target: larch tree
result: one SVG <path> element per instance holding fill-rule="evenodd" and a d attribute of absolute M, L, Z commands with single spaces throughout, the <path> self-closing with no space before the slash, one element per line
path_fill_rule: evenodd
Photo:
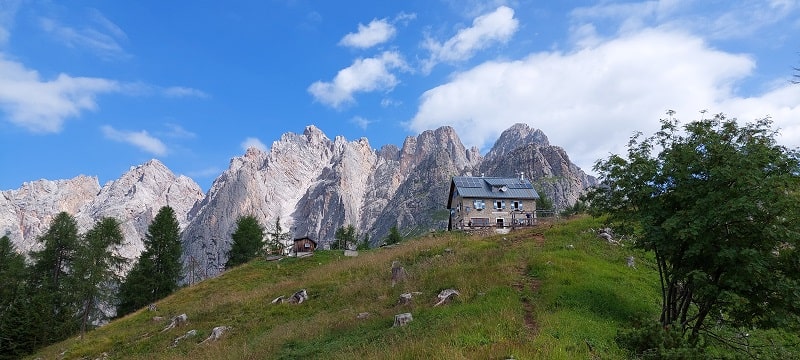
<path fill-rule="evenodd" d="M 76 221 L 73 216 L 64 211 L 56 215 L 47 231 L 37 240 L 43 245 L 43 249 L 30 253 L 33 260 L 29 285 L 33 294 L 30 300 L 33 306 L 40 306 L 39 312 L 42 316 L 37 323 L 41 328 L 40 343 L 45 344 L 59 341 L 73 334 L 78 329 L 77 322 L 74 318 L 76 311 L 76 300 L 74 286 L 76 282 L 72 268 L 78 246 L 79 235 Z"/>
<path fill-rule="evenodd" d="M 228 259 L 225 265 L 227 269 L 247 262 L 259 256 L 263 251 L 265 245 L 264 238 L 266 232 L 254 215 L 248 215 L 237 218 L 237 227 L 235 231 L 232 235 L 232 246 L 228 253 Z"/>
<path fill-rule="evenodd" d="M 718 339 L 713 327 L 723 324 L 738 328 L 798 328 L 800 324 L 800 186 L 800 157 L 796 151 L 777 144 L 769 118 L 740 126 L 720 113 L 712 119 L 691 122 L 681 127 L 675 119 L 662 120 L 661 130 L 646 138 L 636 134 L 629 142 L 627 156 L 613 155 L 595 164 L 602 185 L 588 196 L 594 214 L 607 214 L 618 232 L 631 236 L 637 246 L 653 252 L 660 277 L 662 303 L 659 321 L 663 328 L 677 330 L 690 346 L 698 346 L 702 334 Z"/>
<path fill-rule="evenodd" d="M 121 280 L 120 274 L 128 260 L 113 251 L 123 245 L 124 240 L 119 221 L 113 218 L 103 218 L 94 225 L 84 236 L 84 240 L 78 249 L 74 267 L 75 277 L 77 281 L 75 288 L 79 307 L 78 314 L 81 337 L 92 323 L 98 320 L 104 320 L 108 317 L 101 306 L 112 305 L 114 301 L 114 296 Z"/>
<path fill-rule="evenodd" d="M 117 308 L 117 316 L 125 315 L 169 295 L 178 288 L 182 267 L 180 259 L 181 253 L 180 230 L 174 210 L 168 206 L 164 206 L 159 211 L 150 225 L 144 240 L 145 248 L 138 260 L 120 287 L 119 296 L 120 303 Z"/>

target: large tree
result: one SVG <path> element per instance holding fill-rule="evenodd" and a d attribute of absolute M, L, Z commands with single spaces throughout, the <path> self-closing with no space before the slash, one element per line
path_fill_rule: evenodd
<path fill-rule="evenodd" d="M 264 244 L 265 231 L 255 216 L 248 215 L 237 218 L 237 226 L 236 230 L 232 235 L 232 246 L 228 253 L 228 259 L 224 267 L 228 268 L 245 263 L 259 256 L 263 251 L 265 243 Z"/>
<path fill-rule="evenodd" d="M 82 337 L 88 326 L 98 320 L 105 320 L 107 316 L 102 306 L 112 304 L 116 290 L 121 280 L 120 274 L 128 260 L 116 254 L 114 250 L 123 245 L 124 240 L 119 221 L 113 218 L 103 218 L 94 225 L 84 236 L 84 241 L 78 249 L 74 267 L 74 271 L 77 282 L 74 290 L 78 298 L 79 311 L 78 315 Z"/>
<path fill-rule="evenodd" d="M 132 312 L 155 301 L 166 297 L 177 289 L 182 267 L 180 262 L 181 250 L 179 223 L 172 208 L 164 205 L 159 211 L 150 225 L 144 241 L 145 248 L 139 259 L 127 276 L 120 289 L 119 295 L 120 303 L 117 309 L 117 315 L 121 316 Z"/>
<path fill-rule="evenodd" d="M 283 254 L 288 243 L 292 238 L 291 232 L 284 232 L 280 223 L 281 222 L 280 217 L 277 217 L 274 225 L 270 230 L 268 234 L 268 241 L 266 245 L 268 253 L 272 253 Z"/>
<path fill-rule="evenodd" d="M 777 144 L 770 120 L 765 119 L 741 126 L 720 114 L 711 119 L 691 122 L 681 127 L 675 119 L 662 120 L 661 130 L 646 138 L 636 134 L 629 142 L 627 157 L 613 155 L 596 163 L 595 170 L 599 173 L 602 185 L 588 196 L 594 212 L 608 214 L 610 220 L 634 239 L 637 246 L 654 253 L 660 277 L 662 300 L 660 322 L 663 327 L 679 331 L 690 345 L 696 345 L 702 333 L 711 336 L 712 322 L 739 327 L 798 327 L 800 299 L 800 198 L 800 169 L 797 152 Z"/>
<path fill-rule="evenodd" d="M 340 227 L 335 231 L 335 242 L 331 244 L 331 249 L 337 249 L 344 250 L 349 249 L 351 245 L 356 245 L 358 238 L 358 234 L 356 229 L 354 225 L 350 224 L 349 225 Z"/>
<path fill-rule="evenodd" d="M 73 334 L 78 327 L 74 317 L 76 310 L 76 300 L 74 288 L 76 281 L 72 268 L 78 246 L 79 235 L 76 221 L 73 216 L 64 211 L 56 215 L 47 231 L 37 240 L 44 246 L 41 250 L 30 253 L 33 260 L 29 285 L 32 292 L 31 302 L 33 306 L 40 306 L 41 321 L 36 322 L 41 326 L 40 342 L 44 344 L 61 340 Z"/>

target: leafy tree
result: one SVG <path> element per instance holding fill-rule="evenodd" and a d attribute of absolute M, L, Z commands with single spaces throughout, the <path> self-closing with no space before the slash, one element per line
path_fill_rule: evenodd
<path fill-rule="evenodd" d="M 351 224 L 345 227 L 339 227 L 336 231 L 334 236 L 336 240 L 335 242 L 331 244 L 331 249 L 337 249 L 341 250 L 348 249 L 350 244 L 356 244 L 358 237 L 357 231 L 354 225 Z"/>
<path fill-rule="evenodd" d="M 264 245 L 264 229 L 258 221 L 252 214 L 238 218 L 236 231 L 232 235 L 232 246 L 228 254 L 228 259 L 225 266 L 228 268 L 245 263 L 252 259 L 257 257 L 263 251 Z"/>
<path fill-rule="evenodd" d="M 396 244 L 402 241 L 402 237 L 399 232 L 397 226 L 394 226 L 390 228 L 389 234 L 385 242 L 388 245 Z"/>
<path fill-rule="evenodd" d="M 76 312 L 76 299 L 74 290 L 75 280 L 71 271 L 78 245 L 78 236 L 77 224 L 73 216 L 65 212 L 57 214 L 47 231 L 37 240 L 44 245 L 42 250 L 31 253 L 33 261 L 30 284 L 32 291 L 31 304 L 42 306 L 37 310 L 42 314 L 41 321 L 42 332 L 40 336 L 40 344 L 47 344 L 61 340 L 73 334 L 78 326 L 73 316 Z"/>
<path fill-rule="evenodd" d="M 283 254 L 286 246 L 286 241 L 291 240 L 292 234 L 289 232 L 284 232 L 280 224 L 280 217 L 277 217 L 275 223 L 268 235 L 269 239 L 267 246 L 267 251 L 271 253 Z"/>
<path fill-rule="evenodd" d="M 150 225 L 144 241 L 145 249 L 121 286 L 119 294 L 120 303 L 117 309 L 118 316 L 122 316 L 169 295 L 177 289 L 182 267 L 180 262 L 181 246 L 179 235 L 179 224 L 176 218 L 174 210 L 168 206 L 164 206 L 159 211 Z"/>
<path fill-rule="evenodd" d="M 720 114 L 711 119 L 690 122 L 681 128 L 676 120 L 662 120 L 661 130 L 650 137 L 633 136 L 628 145 L 627 159 L 616 154 L 597 162 L 594 168 L 599 174 L 603 185 L 588 195 L 594 214 L 606 213 L 618 229 L 632 236 L 637 246 L 653 251 L 659 272 L 662 295 L 660 322 L 662 328 L 678 329 L 692 347 L 701 343 L 701 335 L 709 331 L 711 321 L 738 327 L 797 327 L 800 322 L 800 243 L 800 170 L 798 152 L 775 144 L 776 131 L 771 130 L 771 120 L 765 119 L 742 126 Z"/>
<path fill-rule="evenodd" d="M 128 260 L 114 253 L 115 248 L 123 245 L 124 238 L 119 221 L 113 218 L 104 218 L 99 221 L 85 234 L 83 243 L 78 249 L 74 269 L 75 276 L 77 280 L 74 290 L 78 297 L 80 307 L 78 314 L 80 321 L 80 331 L 82 336 L 93 321 L 106 319 L 107 315 L 100 307 L 105 304 L 113 304 L 114 294 L 121 280 L 120 274 Z"/>

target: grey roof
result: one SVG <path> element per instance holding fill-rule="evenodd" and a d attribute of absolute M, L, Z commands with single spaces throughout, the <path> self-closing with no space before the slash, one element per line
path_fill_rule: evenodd
<path fill-rule="evenodd" d="M 517 178 L 489 177 L 475 177 L 457 176 L 452 178 L 451 189 L 451 200 L 453 192 L 464 198 L 508 199 L 538 199 L 540 198 L 529 180 Z"/>

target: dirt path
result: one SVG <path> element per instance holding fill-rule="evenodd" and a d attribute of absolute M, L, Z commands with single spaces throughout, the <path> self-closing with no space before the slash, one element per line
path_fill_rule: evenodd
<path fill-rule="evenodd" d="M 527 262 L 524 262 L 517 267 L 517 271 L 519 275 L 519 281 L 512 284 L 519 294 L 522 302 L 522 306 L 524 313 L 524 320 L 525 326 L 531 334 L 536 335 L 540 329 L 535 315 L 536 307 L 533 301 L 532 297 L 538 292 L 541 280 L 532 277 L 528 274 L 527 267 Z M 534 241 L 537 247 L 542 247 L 545 241 L 543 234 L 539 233 L 530 234 L 526 232 L 506 238 L 515 244 L 521 241 Z"/>

